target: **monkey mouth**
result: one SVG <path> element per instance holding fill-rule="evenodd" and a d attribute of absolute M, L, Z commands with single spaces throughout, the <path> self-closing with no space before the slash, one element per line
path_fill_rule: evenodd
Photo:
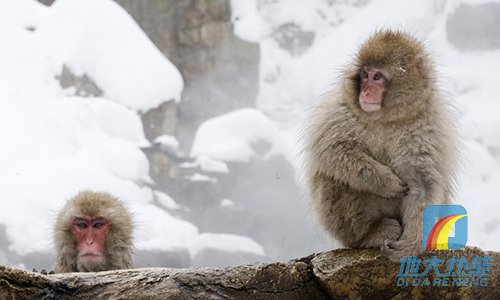
<path fill-rule="evenodd" d="M 381 107 L 381 103 L 377 102 L 371 102 L 363 101 L 360 103 L 361 108 L 366 112 L 373 112 L 379 110 Z"/>
<path fill-rule="evenodd" d="M 91 264 L 98 264 L 104 261 L 104 257 L 101 254 L 97 253 L 85 253 L 81 255 L 80 255 L 78 259 L 79 262 L 86 265 Z"/>
<path fill-rule="evenodd" d="M 365 104 L 374 104 L 381 105 L 382 103 L 382 102 L 375 100 L 369 101 L 371 100 L 362 100 L 361 102 Z"/>
<path fill-rule="evenodd" d="M 84 253 L 80 255 L 80 257 L 87 258 L 97 258 L 102 256 L 102 255 L 98 253 L 88 252 L 86 253 Z"/>

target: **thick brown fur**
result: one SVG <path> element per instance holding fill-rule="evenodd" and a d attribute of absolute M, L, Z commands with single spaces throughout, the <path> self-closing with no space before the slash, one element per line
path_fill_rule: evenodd
<path fill-rule="evenodd" d="M 372 35 L 361 47 L 353 64 L 346 69 L 337 87 L 326 95 L 311 117 L 305 133 L 306 144 L 305 153 L 306 174 L 313 205 L 327 231 L 346 246 L 356 248 L 381 248 L 382 254 L 393 260 L 397 260 L 404 255 L 415 255 L 421 252 L 422 234 L 422 210 L 429 204 L 449 203 L 453 187 L 456 154 L 455 139 L 456 135 L 449 108 L 437 90 L 433 65 L 422 44 L 409 34 L 392 31 L 379 31 Z M 382 108 L 370 114 L 362 110 L 358 101 L 360 89 L 359 72 L 363 66 L 374 66 L 388 71 L 391 75 Z"/>
<path fill-rule="evenodd" d="M 118 269 L 132 268 L 132 254 L 133 224 L 131 215 L 120 200 L 107 193 L 87 191 L 82 191 L 67 202 L 65 206 L 58 214 L 54 232 L 54 239 L 56 254 L 55 273 L 76 272 L 91 272 Z M 76 240 L 72 232 L 71 226 L 73 219 L 79 217 L 101 217 L 106 218 L 109 222 L 109 231 L 106 236 L 104 251 L 104 255 L 106 260 L 106 264 L 95 270 L 84 270 L 79 267 L 77 263 L 77 257 Z"/>

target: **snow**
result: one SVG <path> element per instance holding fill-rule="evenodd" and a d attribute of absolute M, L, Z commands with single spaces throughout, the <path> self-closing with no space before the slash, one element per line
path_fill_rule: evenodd
<path fill-rule="evenodd" d="M 139 250 L 158 250 L 195 249 L 194 254 L 206 247 L 215 248 L 212 242 L 206 242 L 207 235 L 200 235 L 195 225 L 172 216 L 166 209 L 175 210 L 181 208 L 170 196 L 143 186 L 152 183 L 149 173 L 149 162 L 140 148 L 150 145 L 145 136 L 139 113 L 155 107 L 167 100 L 179 101 L 183 83 L 179 72 L 154 46 L 127 13 L 111 0 L 58 0 L 50 9 L 33 1 L 3 0 L 0 4 L 0 81 L 0 138 L 3 142 L 0 151 L 0 180 L 5 183 L 2 189 L 2 208 L 0 212 L 0 223 L 6 225 L 9 250 L 21 255 L 37 252 L 47 252 L 51 247 L 51 228 L 55 215 L 68 199 L 81 190 L 87 189 L 110 192 L 122 199 L 133 213 L 135 224 L 135 247 Z M 77 75 L 88 74 L 104 92 L 104 97 L 85 98 L 72 95 L 72 89 L 63 90 L 55 78 L 61 73 L 64 64 Z M 198 161 L 202 169 L 217 172 L 228 172 L 225 163 L 201 156 Z M 242 237 L 213 235 L 214 240 L 240 242 L 260 254 L 263 250 Z M 178 142 L 173 136 L 161 136 L 154 141 L 167 148 L 177 150 Z M 194 174 L 192 180 L 215 180 L 204 175 Z"/>
<path fill-rule="evenodd" d="M 233 252 L 254 253 L 258 255 L 264 256 L 265 252 L 262 246 L 250 238 L 231 234 L 222 234 L 206 233 L 202 233 L 190 244 L 189 251 L 191 257 L 196 257 L 202 250 L 209 249 L 216 249 L 222 251 L 229 252 Z"/>
<path fill-rule="evenodd" d="M 196 164 L 200 166 L 200 169 L 206 172 L 223 173 L 228 173 L 229 169 L 226 163 L 225 162 L 213 159 L 205 155 L 201 155 L 196 158 Z"/>
<path fill-rule="evenodd" d="M 55 2 L 49 11 L 39 33 L 43 39 L 51 40 L 53 45 L 54 57 L 66 64 L 76 75 L 86 74 L 95 80 L 96 84 L 105 91 L 105 96 L 135 110 L 144 111 L 158 106 L 168 100 L 180 101 L 180 94 L 183 88 L 183 80 L 177 68 L 165 58 L 123 8 L 112 1 L 88 0 L 84 1 L 76 0 L 64 0 Z"/>
<path fill-rule="evenodd" d="M 179 100 L 183 85 L 179 72 L 153 45 L 128 14 L 111 0 L 92 1 L 58 0 L 50 9 L 34 1 L 16 0 L 1 0 L 0 5 L 0 105 L 0 139 L 2 143 L 0 150 L 0 179 L 3 183 L 1 195 L 0 224 L 5 225 L 9 250 L 21 255 L 37 252 L 47 252 L 51 247 L 52 226 L 57 212 L 69 198 L 84 189 L 109 192 L 121 198 L 133 212 L 137 227 L 135 245 L 138 250 L 161 250 L 186 249 L 198 236 L 198 229 L 192 224 L 172 216 L 165 209 L 180 209 L 174 200 L 166 194 L 154 191 L 144 185 L 151 184 L 148 160 L 140 148 L 149 145 L 138 112 L 148 110 L 169 99 Z M 104 92 L 104 97 L 84 98 L 71 95 L 71 91 L 62 89 L 56 79 L 64 64 L 78 74 L 88 74 Z M 163 137 L 159 141 L 164 143 L 167 138 Z M 160 206 L 153 204 L 156 199 Z"/>
<path fill-rule="evenodd" d="M 194 174 L 187 177 L 187 179 L 193 182 L 209 182 L 216 183 L 218 180 L 215 178 L 205 175 L 198 173 L 194 173 Z"/>
<path fill-rule="evenodd" d="M 139 114 L 170 100 L 180 101 L 184 82 L 177 68 L 159 52 L 126 12 L 112 0 L 57 0 L 51 8 L 30 0 L 0 0 L 0 7 L 0 165 L 1 199 L 0 224 L 6 226 L 8 249 L 18 255 L 48 251 L 51 246 L 51 228 L 56 214 L 68 198 L 85 189 L 110 192 L 121 198 L 133 212 L 136 224 L 135 245 L 138 250 L 166 250 L 187 249 L 193 258 L 204 249 L 216 249 L 228 252 L 247 252 L 266 255 L 261 245 L 247 237 L 220 233 L 200 233 L 196 226 L 168 212 L 182 208 L 167 194 L 152 190 L 148 159 L 139 148 L 148 146 Z M 469 213 L 469 245 L 500 251 L 500 220 L 497 188 L 500 184 L 500 104 L 498 97 L 500 50 L 460 51 L 447 41 L 445 19 L 460 3 L 479 4 L 486 0 L 430 1 L 371 0 L 324 1 L 279 0 L 267 1 L 231 0 L 234 32 L 244 40 L 260 43 L 259 92 L 255 108 L 239 109 L 206 121 L 197 130 L 190 154 L 196 160 L 182 167 L 199 167 L 203 172 L 229 173 L 228 162 L 248 162 L 256 158 L 263 159 L 282 154 L 295 165 L 296 144 L 304 117 L 322 93 L 330 89 L 340 70 L 348 63 L 362 41 L 376 30 L 382 28 L 401 28 L 423 39 L 434 57 L 441 76 L 440 84 L 461 112 L 458 116 L 463 143 L 460 149 L 463 161 L 455 198 Z M 77 75 L 87 74 L 104 92 L 102 97 L 86 98 L 75 96 L 71 89 L 62 89 L 56 79 L 64 65 Z M 294 24 L 304 32 L 315 34 L 312 42 L 299 53 L 292 53 L 278 44 L 273 33 L 287 24 Z M 173 136 L 163 136 L 154 141 L 167 149 L 178 150 L 178 142 Z M 215 178 L 195 172 L 189 179 L 215 182 Z M 221 199 L 220 207 L 235 206 L 233 200 Z M 0 248 L 0 263 L 8 258 Z"/>
<path fill-rule="evenodd" d="M 155 138 L 154 143 L 160 145 L 162 149 L 163 150 L 169 153 L 176 153 L 178 152 L 179 144 L 178 140 L 173 136 L 169 135 L 162 135 Z"/>
<path fill-rule="evenodd" d="M 230 207 L 235 205 L 234 201 L 225 198 L 221 200 L 220 205 L 222 207 Z"/>
<path fill-rule="evenodd" d="M 147 205 L 133 206 L 131 208 L 136 226 L 135 236 L 140 238 L 135 240 L 135 245 L 138 249 L 145 250 L 175 250 L 178 248 L 187 248 L 192 242 L 196 240 L 199 235 L 198 230 L 194 225 L 186 221 L 175 218 L 166 212 L 151 204 L 145 204 Z"/>
<path fill-rule="evenodd" d="M 175 200 L 168 195 L 164 193 L 156 191 L 154 193 L 156 199 L 162 206 L 172 210 L 177 210 L 181 208 L 175 201 Z"/>
<path fill-rule="evenodd" d="M 256 0 L 231 0 L 231 21 L 234 26 L 234 34 L 245 40 L 249 42 L 258 42 L 260 38 L 261 32 L 260 26 L 261 24 L 259 15 L 257 11 L 257 7 Z"/>
<path fill-rule="evenodd" d="M 214 159 L 232 162 L 248 162 L 252 157 L 261 156 L 253 148 L 256 142 L 264 142 L 269 143 L 270 149 L 264 153 L 264 158 L 279 152 L 282 147 L 280 133 L 276 125 L 259 110 L 249 108 L 234 111 L 218 117 L 208 120 L 199 126 L 197 130 L 190 155 L 194 157 L 205 155 Z"/>
<path fill-rule="evenodd" d="M 23 29 L 31 27 L 35 27 L 39 24 L 40 16 L 45 8 L 46 7 L 37 2 L 29 0 L 2 0 L 0 14 L 0 30 L 1 30 L 7 27 L 13 29 L 21 31 Z"/>
<path fill-rule="evenodd" d="M 282 138 L 294 136 L 293 132 L 300 131 L 300 125 L 309 110 L 324 92 L 328 91 L 344 66 L 349 63 L 360 44 L 376 30 L 387 28 L 402 29 L 413 34 L 424 41 L 435 60 L 444 94 L 459 110 L 458 120 L 463 143 L 460 149 L 464 162 L 461 167 L 455 201 L 465 206 L 469 213 L 469 244 L 500 251 L 500 240 L 496 239 L 500 232 L 500 219 L 497 215 L 499 204 L 496 190 L 500 181 L 500 104 L 497 96 L 499 75 L 491 71 L 500 68 L 500 50 L 470 51 L 466 52 L 458 50 L 448 42 L 446 32 L 446 18 L 462 3 L 473 5 L 496 1 L 430 1 L 371 0 L 364 5 L 359 1 L 342 1 L 342 5 L 335 4 L 328 8 L 327 1 L 278 1 L 259 2 L 257 8 L 260 18 L 261 37 L 259 42 L 261 51 L 260 72 L 260 88 L 256 106 L 281 128 L 290 129 L 280 131 L 278 135 Z M 300 55 L 295 55 L 280 47 L 272 35 L 275 30 L 288 23 L 296 24 L 304 31 L 315 32 L 314 43 Z M 253 9 L 249 9 L 249 15 L 253 15 Z M 236 155 L 232 153 L 225 158 Z M 218 159 L 224 159 L 221 154 Z"/>

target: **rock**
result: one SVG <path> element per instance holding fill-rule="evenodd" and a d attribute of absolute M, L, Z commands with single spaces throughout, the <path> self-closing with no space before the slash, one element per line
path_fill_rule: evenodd
<path fill-rule="evenodd" d="M 74 273 L 50 275 L 44 275 L 11 268 L 0 265 L 0 299 L 147 299 L 328 299 L 314 279 L 311 271 L 307 264 L 302 262 L 291 262 L 287 264 L 282 263 L 249 265 L 230 268 L 170 269 L 157 268 L 113 271 L 96 273 Z"/>
<path fill-rule="evenodd" d="M 56 0 L 36 0 L 39 2 L 47 6 L 51 6 L 55 1 Z"/>
<path fill-rule="evenodd" d="M 62 74 L 56 77 L 59 81 L 62 88 L 75 88 L 74 94 L 78 96 L 85 97 L 99 97 L 103 95 L 103 92 L 92 79 L 85 74 L 78 76 L 73 73 L 70 68 L 63 64 Z"/>
<path fill-rule="evenodd" d="M 493 264 L 488 286 L 468 286 L 464 287 L 448 286 L 438 286 L 398 287 L 396 277 L 400 270 L 401 264 L 397 262 L 393 262 L 381 257 L 378 250 L 357 250 L 343 249 L 319 254 L 312 258 L 311 263 L 314 273 L 318 280 L 332 298 L 341 298 L 356 299 L 360 298 L 371 299 L 473 299 L 500 299 L 500 253 L 484 251 L 478 248 L 468 247 L 462 250 L 434 251 L 427 251 L 417 258 L 423 260 L 436 256 L 440 259 L 448 259 L 454 256 L 458 257 L 462 256 L 471 260 L 475 256 L 493 256 Z M 432 272 L 428 272 L 431 282 L 437 276 Z M 419 272 L 424 271 L 419 268 Z"/>
<path fill-rule="evenodd" d="M 150 110 L 143 114 L 141 117 L 144 128 L 144 131 L 147 139 L 151 142 L 156 138 L 162 135 L 172 135 L 175 133 L 177 125 L 177 109 L 174 101 L 168 101 L 163 103 L 158 107 Z"/>
<path fill-rule="evenodd" d="M 302 30 L 299 26 L 293 23 L 287 23 L 278 27 L 272 35 L 273 37 L 278 43 L 281 48 L 287 51 L 293 56 L 299 56 L 305 52 L 313 44 L 315 37 L 315 33 L 311 31 L 306 31 Z"/>
<path fill-rule="evenodd" d="M 169 58 L 180 71 L 185 83 L 182 99 L 178 106 L 178 120 L 175 135 L 178 139 L 182 148 L 186 151 L 190 148 L 195 131 L 199 124 L 205 120 L 242 107 L 253 107 L 258 90 L 258 69 L 260 57 L 259 44 L 248 43 L 240 39 L 233 34 L 233 26 L 230 20 L 231 12 L 229 0 L 147 0 L 142 1 L 126 0 L 114 0 L 127 10 L 159 49 Z M 172 134 L 167 131 L 160 134 Z"/>
<path fill-rule="evenodd" d="M 308 257 L 284 263 L 256 264 L 222 268 L 193 268 L 187 269 L 157 268 L 122 270 L 94 273 L 74 273 L 46 275 L 0 266 L 0 299 L 129 299 L 133 298 L 138 299 L 442 299 L 500 299 L 500 272 L 499 265 L 500 253 L 484 251 L 478 248 L 468 248 L 462 250 L 429 251 L 418 257 L 423 260 L 435 256 L 439 259 L 449 259 L 453 257 L 464 257 L 471 261 L 476 256 L 482 257 L 490 255 L 493 259 L 488 284 L 484 286 L 447 287 L 419 286 L 397 287 L 396 276 L 400 270 L 400 263 L 381 258 L 378 250 L 363 250 L 341 249 L 312 255 Z M 430 278 L 435 274 L 429 273 Z"/>

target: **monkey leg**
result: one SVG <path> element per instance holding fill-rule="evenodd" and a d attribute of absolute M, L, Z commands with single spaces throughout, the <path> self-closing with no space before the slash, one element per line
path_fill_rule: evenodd
<path fill-rule="evenodd" d="M 398 241 L 388 241 L 382 246 L 381 251 L 383 255 L 394 261 L 399 261 L 404 256 L 412 256 L 420 254 L 423 251 L 422 246 L 422 240 L 423 236 L 422 231 L 422 221 L 423 211 L 426 206 L 436 200 L 431 197 L 433 189 L 427 188 L 420 176 L 414 175 L 412 186 L 409 195 L 401 200 L 401 209 L 400 213 L 403 227 L 403 232 Z"/>
<path fill-rule="evenodd" d="M 389 241 L 397 241 L 402 233 L 402 228 L 398 220 L 384 217 L 378 221 L 373 223 L 370 229 L 360 242 L 359 245 L 362 248 L 380 248 L 384 245 Z"/>
<path fill-rule="evenodd" d="M 429 176 L 431 168 L 423 168 L 426 172 L 411 166 L 405 166 L 403 179 L 410 187 L 410 191 L 408 195 L 401 200 L 400 215 L 403 227 L 403 231 L 398 241 L 388 241 L 382 246 L 381 251 L 383 255 L 394 261 L 398 261 L 404 256 L 414 256 L 419 254 L 423 251 L 422 242 L 423 237 L 422 228 L 422 223 L 423 211 L 428 204 L 450 203 L 449 192 L 438 184 L 439 180 L 439 175 Z"/>
<path fill-rule="evenodd" d="M 380 248 L 388 241 L 397 241 L 401 235 L 402 229 L 400 223 L 396 218 L 398 210 L 398 202 L 394 200 L 380 197 L 369 193 L 348 190 L 337 194 L 335 199 L 325 199 L 324 206 L 321 212 L 323 223 L 333 236 L 340 240 L 345 246 L 355 248 Z"/>

